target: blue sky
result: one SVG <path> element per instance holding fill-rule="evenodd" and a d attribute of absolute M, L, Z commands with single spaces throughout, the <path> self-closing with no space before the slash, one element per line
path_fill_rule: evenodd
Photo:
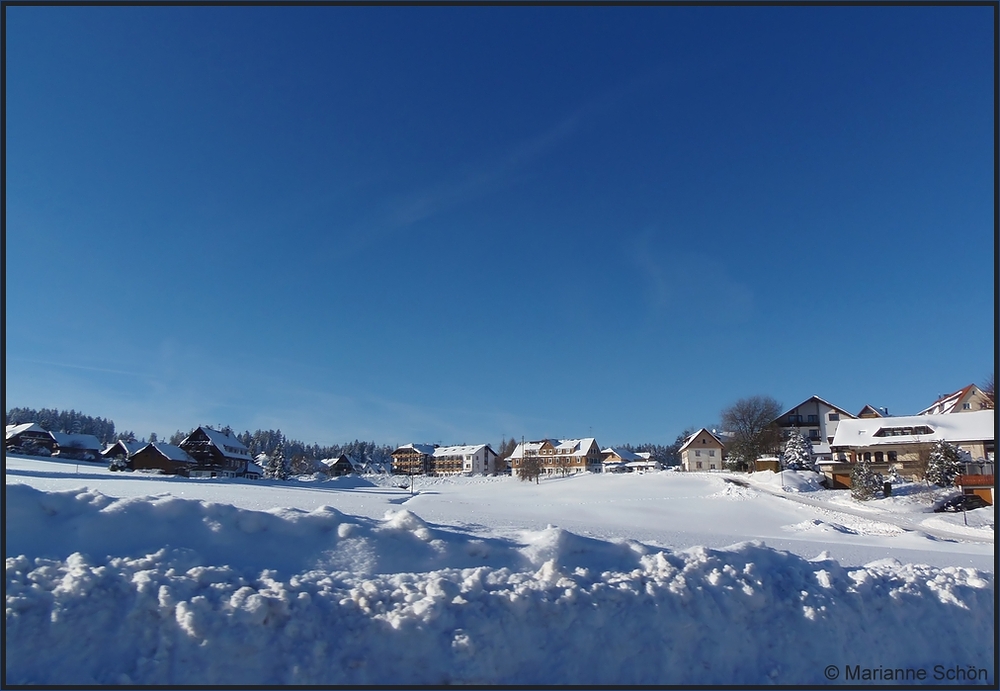
<path fill-rule="evenodd" d="M 75 408 L 144 435 L 219 423 L 238 429 L 276 428 L 304 442 L 491 442 L 507 437 L 597 437 L 601 444 L 670 442 L 686 427 L 713 424 L 722 409 L 741 397 L 766 393 L 789 407 L 815 394 L 854 413 L 868 403 L 905 415 L 991 373 L 995 356 L 993 7 L 739 7 L 6 7 L 6 406 Z"/>

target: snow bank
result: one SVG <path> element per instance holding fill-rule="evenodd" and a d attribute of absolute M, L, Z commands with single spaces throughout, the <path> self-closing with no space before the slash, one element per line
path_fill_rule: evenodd
<path fill-rule="evenodd" d="M 770 470 L 753 472 L 749 475 L 749 479 L 752 484 L 762 485 L 788 492 L 812 492 L 824 490 L 822 484 L 823 476 L 813 471 L 782 470 L 779 474 Z"/>
<path fill-rule="evenodd" d="M 986 669 L 993 684 L 994 575 L 962 567 L 935 568 L 886 560 L 848 569 L 829 559 L 810 561 L 751 541 L 723 549 L 660 550 L 632 541 L 608 542 L 580 536 L 555 527 L 523 534 L 520 543 L 436 528 L 409 511 L 389 512 L 382 521 L 360 518 L 331 509 L 255 511 L 172 497 L 115 500 L 93 491 L 42 492 L 23 485 L 7 485 L 6 680 L 8 684 L 318 685 L 409 684 L 824 684 L 827 665 L 918 667 L 970 665 Z"/>

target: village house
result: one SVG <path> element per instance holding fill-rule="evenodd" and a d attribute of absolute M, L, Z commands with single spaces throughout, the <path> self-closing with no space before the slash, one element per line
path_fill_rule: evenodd
<path fill-rule="evenodd" d="M 157 471 L 162 474 L 189 476 L 197 464 L 196 460 L 181 448 L 167 443 L 155 442 L 145 445 L 130 456 L 127 466 L 130 470 L 143 471 Z"/>
<path fill-rule="evenodd" d="M 411 443 L 399 447 L 391 453 L 394 474 L 413 475 L 454 475 L 458 474 L 473 475 L 491 474 L 495 472 L 497 454 L 489 444 L 445 446 Z"/>
<path fill-rule="evenodd" d="M 196 466 L 190 472 L 190 477 L 260 477 L 262 470 L 255 464 L 248 449 L 234 435 L 203 426 L 196 429 L 177 445 L 196 460 Z"/>
<path fill-rule="evenodd" d="M 521 443 L 516 446 L 510 457 L 512 470 L 515 475 L 525 458 L 539 456 L 543 473 L 549 475 L 585 472 L 602 472 L 603 455 L 598 444 L 594 438 L 562 440 L 548 439 Z"/>
<path fill-rule="evenodd" d="M 982 470 L 988 467 L 991 479 L 995 455 L 995 431 L 996 417 L 993 410 L 980 410 L 957 415 L 951 413 L 857 419 L 841 421 L 831 445 L 834 460 L 820 462 L 820 469 L 834 488 L 850 487 L 850 474 L 854 463 L 862 458 L 870 463 L 877 472 L 887 473 L 892 469 L 902 476 L 920 479 L 928 456 L 935 442 L 943 440 L 953 443 L 967 455 L 968 463 Z M 983 472 L 973 473 L 966 469 L 965 474 L 987 475 Z"/>
<path fill-rule="evenodd" d="M 876 408 L 870 405 L 866 404 L 862 410 L 854 417 L 859 418 L 874 418 L 883 417 L 888 414 L 887 410 L 883 408 L 882 409 Z"/>
<path fill-rule="evenodd" d="M 342 454 L 337 458 L 325 459 L 320 462 L 327 467 L 327 474 L 334 477 L 352 474 L 357 474 L 358 470 L 353 460 L 347 454 Z"/>
<path fill-rule="evenodd" d="M 830 445 L 841 421 L 855 419 L 854 415 L 816 396 L 812 397 L 785 411 L 774 420 L 774 424 L 781 428 L 786 436 L 791 431 L 796 431 L 811 442 L 813 459 L 818 462 L 829 461 L 833 459 Z"/>
<path fill-rule="evenodd" d="M 109 461 L 114 458 L 126 459 L 131 458 L 134 454 L 145 446 L 143 442 L 119 440 L 109 445 L 101 452 L 102 459 Z"/>
<path fill-rule="evenodd" d="M 718 436 L 705 428 L 701 428 L 687 438 L 678 451 L 681 461 L 681 468 L 685 471 L 707 471 L 723 469 L 724 444 Z"/>
<path fill-rule="evenodd" d="M 652 460 L 650 452 L 633 452 L 627 449 L 616 447 L 610 447 L 602 451 L 602 472 L 639 472 L 660 469 L 660 464 Z"/>
<path fill-rule="evenodd" d="M 930 415 L 973 412 L 992 408 L 992 403 L 986 394 L 973 383 L 955 392 L 942 396 L 928 407 L 916 414 L 919 415 Z"/>
<path fill-rule="evenodd" d="M 5 430 L 5 450 L 10 453 L 22 453 L 30 455 L 44 455 L 49 456 L 55 451 L 55 440 L 49 432 L 35 422 L 10 425 L 6 425 Z"/>
<path fill-rule="evenodd" d="M 72 434 L 57 432 L 49 432 L 55 443 L 55 451 L 53 455 L 62 458 L 87 461 L 95 461 L 99 459 L 103 446 L 96 436 L 88 434 Z"/>

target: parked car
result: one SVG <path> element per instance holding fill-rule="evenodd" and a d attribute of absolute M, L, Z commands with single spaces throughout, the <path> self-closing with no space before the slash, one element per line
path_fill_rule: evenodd
<path fill-rule="evenodd" d="M 934 509 L 935 512 L 960 512 L 972 510 L 989 506 L 989 503 L 977 495 L 973 494 L 964 494 L 947 500 Z"/>

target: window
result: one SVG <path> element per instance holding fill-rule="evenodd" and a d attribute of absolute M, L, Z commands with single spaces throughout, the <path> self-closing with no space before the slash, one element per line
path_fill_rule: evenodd
<path fill-rule="evenodd" d="M 711 463 L 709 468 L 713 470 L 716 469 L 716 465 L 715 463 Z"/>
<path fill-rule="evenodd" d="M 703 466 L 701 461 L 697 461 L 699 462 L 696 462 L 696 468 L 698 469 L 702 469 Z"/>
<path fill-rule="evenodd" d="M 883 452 L 875 452 L 875 463 L 879 463 L 883 462 Z"/>
<path fill-rule="evenodd" d="M 889 451 L 887 452 L 888 460 L 891 463 L 895 463 L 897 460 L 897 452 L 895 451 Z"/>
<path fill-rule="evenodd" d="M 701 453 L 701 451 L 700 449 L 696 449 L 695 451 L 695 455 L 699 457 L 700 457 Z"/>
<path fill-rule="evenodd" d="M 839 413 L 834 413 L 830 412 L 828 416 L 829 421 L 839 421 Z"/>
<path fill-rule="evenodd" d="M 864 460 L 868 462 L 872 461 L 872 456 L 870 452 L 865 452 L 863 455 Z"/>
<path fill-rule="evenodd" d="M 714 457 L 715 455 L 715 450 L 709 450 L 709 455 L 710 457 Z"/>
<path fill-rule="evenodd" d="M 971 403 L 970 403 L 966 402 L 968 403 L 963 403 L 963 410 L 971 410 Z"/>
<path fill-rule="evenodd" d="M 807 421 L 810 423 L 818 423 L 818 416 L 814 414 L 811 414 L 807 416 Z"/>

